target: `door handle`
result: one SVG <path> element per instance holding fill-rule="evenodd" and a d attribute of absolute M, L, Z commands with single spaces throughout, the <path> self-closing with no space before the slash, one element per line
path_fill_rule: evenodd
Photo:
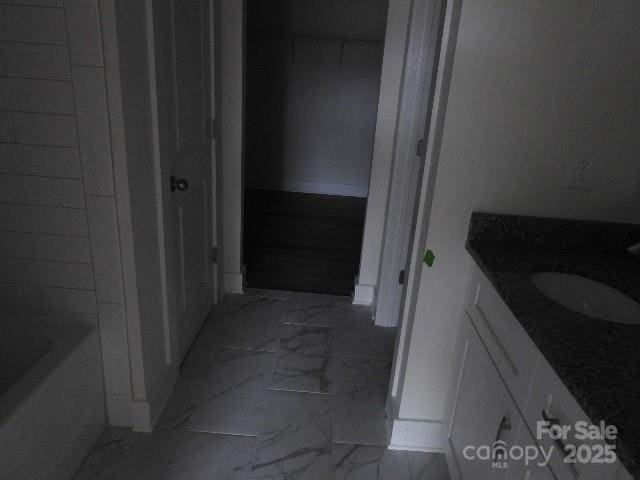
<path fill-rule="evenodd" d="M 186 179 L 178 178 L 174 177 L 176 176 L 171 176 L 170 179 L 170 186 L 171 192 L 175 192 L 176 190 L 181 191 L 185 191 L 189 188 L 189 184 L 187 180 Z"/>

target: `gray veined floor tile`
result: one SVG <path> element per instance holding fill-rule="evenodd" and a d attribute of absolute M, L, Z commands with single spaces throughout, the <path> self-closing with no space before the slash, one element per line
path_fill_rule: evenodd
<path fill-rule="evenodd" d="M 102 434 L 74 478 L 76 480 L 155 480 L 163 478 L 175 435 L 167 432 L 150 434 L 136 433 L 126 428 L 109 427 Z"/>
<path fill-rule="evenodd" d="M 332 449 L 333 471 L 333 480 L 413 480 L 406 452 L 389 450 L 384 447 L 378 447 L 344 444 L 334 444 Z"/>
<path fill-rule="evenodd" d="M 332 349 L 332 328 L 300 325 L 284 325 L 281 331 L 280 348 L 277 355 L 276 364 L 271 383 L 271 388 L 276 389 L 305 392 L 328 393 L 332 392 L 333 372 L 331 355 Z"/>
<path fill-rule="evenodd" d="M 334 366 L 335 376 L 335 384 L 333 414 L 333 438 L 334 442 L 379 446 L 387 446 L 389 438 L 389 431 L 385 408 L 390 371 L 390 362 L 362 359 L 336 358 Z"/>
<path fill-rule="evenodd" d="M 209 333 L 209 329 L 213 329 L 212 322 L 206 323 L 193 346 L 188 353 L 181 366 L 180 371 L 180 380 L 193 382 L 204 383 L 206 380 L 213 363 L 222 348 L 215 345 L 215 341 Z M 200 342 L 200 336 L 204 337 Z"/>
<path fill-rule="evenodd" d="M 283 323 L 325 326 L 332 326 L 339 323 L 344 312 L 340 307 L 350 304 L 351 298 L 340 296 L 311 294 L 311 295 L 288 301 L 285 314 L 283 318 Z"/>
<path fill-rule="evenodd" d="M 242 435 L 256 435 L 264 407 L 268 385 L 273 370 L 274 354 L 265 352 L 240 350 L 221 350 L 214 362 L 208 375 L 207 382 L 187 425 L 187 430 L 216 433 L 224 433 Z"/>
<path fill-rule="evenodd" d="M 176 438 L 174 450 L 169 460 L 164 480 L 244 480 L 246 473 L 252 462 L 252 455 L 256 441 L 255 437 L 228 435 L 223 435 L 185 431 L 180 433 Z"/>
<path fill-rule="evenodd" d="M 170 430 L 179 431 L 185 428 L 203 393 L 205 384 L 184 380 L 180 376 L 180 380 L 176 383 L 172 394 L 160 416 L 155 431 L 165 431 Z"/>
<path fill-rule="evenodd" d="M 240 302 L 233 308 L 227 309 L 225 313 L 213 318 L 204 328 L 195 344 L 197 348 L 205 346 L 214 346 L 237 349 L 269 351 L 276 352 L 279 344 L 279 331 L 281 319 L 284 314 L 286 301 L 245 296 L 245 301 Z"/>
<path fill-rule="evenodd" d="M 411 473 L 411 480 L 450 480 L 450 476 L 444 454 L 416 452 L 407 452 Z"/>
<path fill-rule="evenodd" d="M 225 319 L 241 320 L 248 319 L 280 319 L 284 313 L 286 302 L 280 299 L 249 295 L 226 295 L 222 301 L 213 308 L 210 317 L 213 321 Z"/>
<path fill-rule="evenodd" d="M 249 479 L 290 480 L 326 480 L 331 478 L 331 397 L 327 395 L 271 391 L 269 397 L 255 452 L 255 459 L 248 476 Z"/>
<path fill-rule="evenodd" d="M 343 313 L 339 323 L 336 327 L 335 334 L 335 355 L 342 357 L 375 359 L 392 361 L 395 345 L 396 329 L 376 326 L 371 318 L 369 307 L 351 305 L 341 307 Z"/>

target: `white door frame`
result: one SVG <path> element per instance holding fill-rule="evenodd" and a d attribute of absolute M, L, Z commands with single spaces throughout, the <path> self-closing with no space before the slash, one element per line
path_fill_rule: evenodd
<path fill-rule="evenodd" d="M 430 95 L 433 87 L 433 75 L 435 54 L 434 47 L 440 34 L 441 7 L 443 0 L 416 0 L 413 5 L 399 119 L 397 139 L 390 185 L 390 189 L 384 233 L 375 309 L 375 325 L 387 327 L 397 327 L 403 296 L 403 286 L 399 282 L 399 272 L 407 267 L 416 213 L 417 201 L 423 168 L 427 168 L 423 159 L 424 154 L 416 152 L 419 139 L 423 139 L 427 118 Z"/>
<path fill-rule="evenodd" d="M 412 335 L 422 268 L 422 254 L 428 231 L 436 176 L 442 139 L 454 58 L 456 47 L 462 0 L 447 0 L 437 78 L 435 87 L 426 156 L 426 167 L 420 188 L 417 221 L 411 254 L 410 268 L 408 273 L 406 294 L 398 333 L 387 407 L 388 414 L 393 423 L 391 439 L 389 448 L 428 451 L 443 451 L 441 421 L 423 421 L 399 418 L 398 412 L 403 393 L 408 355 Z"/>
<path fill-rule="evenodd" d="M 428 0 L 389 0 L 389 4 L 375 137 L 359 274 L 355 280 L 354 303 L 370 305 L 374 302 L 379 272 L 394 150 L 408 41 L 409 23 L 413 3 Z M 244 85 L 238 82 L 238 78 L 244 78 L 244 39 L 240 37 L 244 32 L 245 0 L 216 0 L 225 10 L 225 25 L 221 27 L 221 37 L 218 44 L 221 88 L 224 95 L 219 105 L 219 118 L 222 147 L 220 159 L 222 166 L 222 183 L 225 188 L 222 208 L 224 256 L 224 290 L 229 293 L 244 293 L 244 267 L 242 263 L 243 189 L 243 177 Z"/>
<path fill-rule="evenodd" d="M 410 21 L 413 4 L 424 0 L 389 0 L 388 13 L 382 67 L 379 99 L 365 221 L 359 271 L 355 281 L 353 304 L 375 306 L 376 292 L 379 273 L 389 192 L 391 184 L 391 174 L 394 156 L 402 90 L 402 86 L 408 47 Z"/>

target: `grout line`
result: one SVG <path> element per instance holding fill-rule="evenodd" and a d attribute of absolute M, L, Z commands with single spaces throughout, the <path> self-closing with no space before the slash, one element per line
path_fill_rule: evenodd
<path fill-rule="evenodd" d="M 95 292 L 95 289 L 77 288 L 51 285 L 35 283 L 21 283 L 6 281 L 0 281 L 0 285 L 18 286 L 27 287 L 48 288 L 64 290 L 73 291 L 91 292 Z"/>
<path fill-rule="evenodd" d="M 18 202 L 0 201 L 0 205 L 4 204 L 8 205 L 19 206 L 38 207 L 51 208 L 57 208 L 61 209 L 70 210 L 85 211 L 87 207 L 71 207 L 56 205 L 46 204 L 42 204 L 26 203 Z"/>
<path fill-rule="evenodd" d="M 85 193 L 85 196 L 92 197 L 106 198 L 111 199 L 113 199 L 117 196 L 114 194 L 111 195 L 103 194 Z"/>
<path fill-rule="evenodd" d="M 80 147 L 76 146 L 53 145 L 45 144 L 32 143 L 22 142 L 12 142 L 14 143 L 6 142 L 0 142 L 0 144 L 8 145 L 27 146 L 46 148 L 61 148 L 78 151 Z M 30 112 L 12 112 L 15 113 L 32 113 Z"/>
<path fill-rule="evenodd" d="M 234 433 L 224 432 L 215 432 L 204 430 L 195 429 L 191 428 L 193 429 L 185 429 L 185 431 L 195 433 L 214 435 L 222 435 L 239 437 L 250 438 L 257 438 L 258 434 L 253 435 L 249 434 Z"/>
<path fill-rule="evenodd" d="M 50 5 L 32 4 L 16 3 L 4 2 L 0 2 L 0 6 L 11 6 L 25 8 L 30 9 L 28 8 L 43 9 L 64 10 L 64 6 L 54 6 Z"/>
<path fill-rule="evenodd" d="M 61 82 L 70 83 L 69 79 L 54 78 L 48 77 L 41 77 L 25 76 L 8 74 L 5 70 L 5 75 L 0 75 L 0 78 L 12 79 L 23 80 L 31 80 L 52 82 Z M 5 64 L 6 67 L 6 61 Z"/>
<path fill-rule="evenodd" d="M 51 236 L 68 238 L 83 239 L 87 239 L 89 235 L 73 235 L 54 233 L 42 232 L 32 231 L 18 230 L 4 229 L 0 229 L 0 233 L 4 232 L 11 233 L 21 233 L 34 235 Z"/>
<path fill-rule="evenodd" d="M 25 114 L 32 115 L 50 116 L 59 117 L 73 117 L 76 115 L 69 113 L 55 113 L 35 111 L 27 110 L 23 110 L 8 108 L 1 108 L 0 111 L 11 113 Z"/>
<path fill-rule="evenodd" d="M 93 68 L 105 69 L 105 66 L 103 65 L 83 64 L 77 63 L 70 63 L 70 66 L 73 67 Z"/>
<path fill-rule="evenodd" d="M 36 45 L 56 47 L 64 48 L 68 50 L 68 43 L 62 43 L 40 42 L 31 41 L 9 40 L 0 40 L 0 44 L 24 45 Z M 59 8 L 61 7 L 56 7 Z"/>
<path fill-rule="evenodd" d="M 67 261 L 59 260 L 53 260 L 38 258 L 35 256 L 31 258 L 27 257 L 21 257 L 5 255 L 0 254 L 0 258 L 16 260 L 51 263 L 54 264 L 58 264 L 81 265 L 92 265 L 88 262 Z"/>
<path fill-rule="evenodd" d="M 57 180 L 73 180 L 82 181 L 81 178 L 75 177 L 68 177 L 52 175 L 37 175 L 21 173 L 3 172 L 0 171 L 0 176 L 9 176 L 28 177 L 41 178 Z"/>
<path fill-rule="evenodd" d="M 12 145 L 29 146 L 49 148 L 56 148 L 69 150 L 78 151 L 78 147 L 69 147 L 57 145 L 38 144 L 32 143 L 26 143 L 6 142 L 0 142 L 0 145 Z M 26 113 L 28 112 L 23 112 Z"/>

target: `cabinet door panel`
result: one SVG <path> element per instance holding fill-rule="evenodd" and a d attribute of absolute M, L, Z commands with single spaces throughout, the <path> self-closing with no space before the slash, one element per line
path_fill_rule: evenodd
<path fill-rule="evenodd" d="M 516 438 L 515 445 L 525 448 L 533 446 L 538 448 L 538 457 L 534 459 L 530 459 L 526 460 L 525 458 L 517 460 L 513 458 L 509 460 L 508 472 L 506 480 L 556 480 L 551 468 L 547 465 L 533 436 L 524 423 L 523 423 Z"/>
<path fill-rule="evenodd" d="M 504 441 L 507 445 L 512 445 L 521 423 L 521 416 L 496 370 L 471 321 L 466 317 L 461 331 L 464 352 L 458 385 L 454 400 L 455 404 L 452 414 L 449 432 L 449 442 L 458 467 L 463 480 L 503 479 L 506 475 L 506 470 L 495 468 L 493 455 L 485 456 L 487 449 L 492 449 L 496 441 Z"/>

